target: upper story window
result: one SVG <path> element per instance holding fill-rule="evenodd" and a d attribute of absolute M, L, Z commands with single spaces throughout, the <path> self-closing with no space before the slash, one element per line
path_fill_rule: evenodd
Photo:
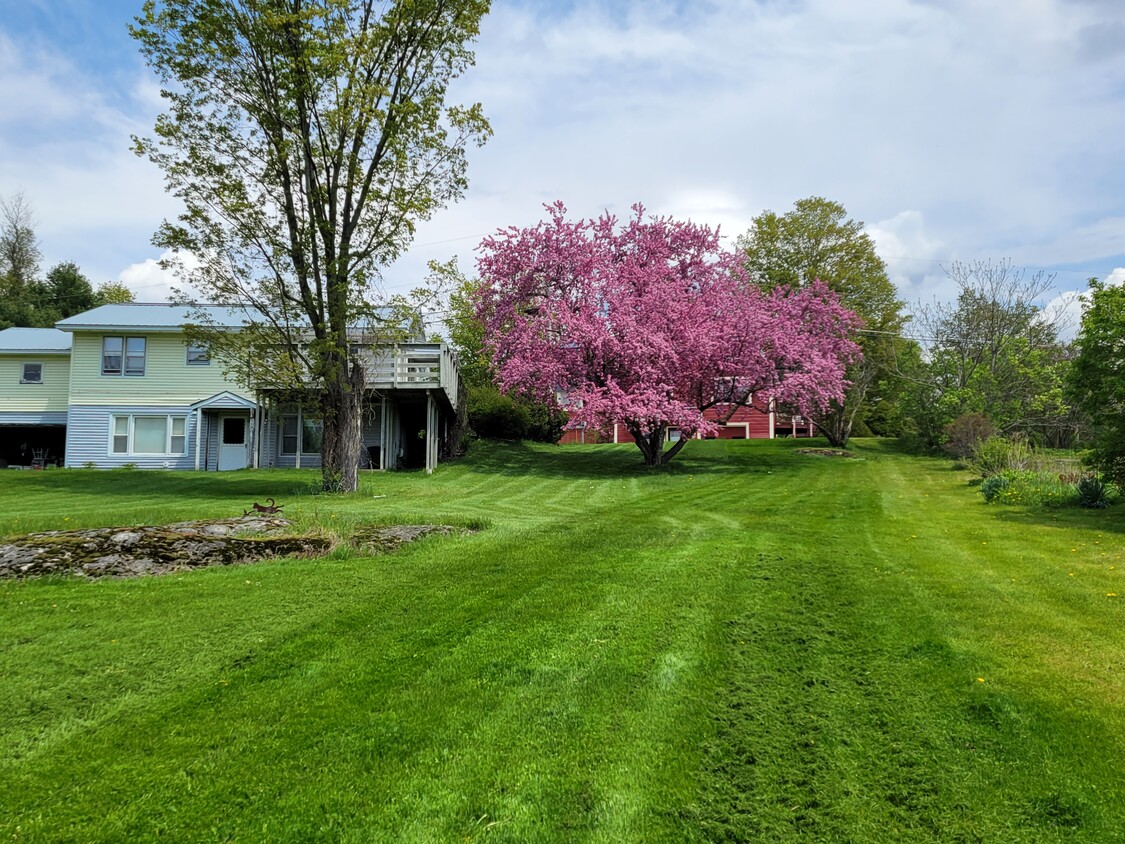
<path fill-rule="evenodd" d="M 22 366 L 22 370 L 20 384 L 40 384 L 43 382 L 42 371 L 42 363 L 29 363 L 25 362 Z"/>
<path fill-rule="evenodd" d="M 102 375 L 110 375 L 143 376 L 145 372 L 146 338 L 140 337 L 105 336 L 103 340 L 102 363 Z"/>
<path fill-rule="evenodd" d="M 186 354 L 186 364 L 190 366 L 205 366 L 210 364 L 211 360 L 209 350 L 206 345 L 198 343 L 192 343 L 187 345 Z"/>

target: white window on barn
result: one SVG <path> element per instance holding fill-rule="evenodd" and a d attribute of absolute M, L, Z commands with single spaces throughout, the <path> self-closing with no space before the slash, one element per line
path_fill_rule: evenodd
<path fill-rule="evenodd" d="M 31 363 L 25 362 L 22 366 L 22 370 L 20 384 L 40 384 L 43 382 L 42 377 L 42 363 Z"/>

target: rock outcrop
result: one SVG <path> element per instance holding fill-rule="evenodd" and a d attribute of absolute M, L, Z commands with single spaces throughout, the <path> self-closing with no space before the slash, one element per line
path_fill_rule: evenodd
<path fill-rule="evenodd" d="M 192 521 L 159 526 L 118 527 L 34 533 L 0 540 L 0 578 L 18 578 L 49 575 L 73 575 L 89 577 L 125 577 L 172 572 L 206 566 L 246 563 L 279 556 L 320 556 L 332 549 L 334 542 L 330 538 L 282 534 L 290 527 L 290 521 L 280 517 L 255 515 L 241 518 Z"/>

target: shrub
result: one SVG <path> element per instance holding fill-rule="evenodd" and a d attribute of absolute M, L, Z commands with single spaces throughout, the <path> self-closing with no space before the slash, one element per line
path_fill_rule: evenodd
<path fill-rule="evenodd" d="M 530 416 L 526 408 L 517 404 L 511 397 L 502 394 L 494 387 L 486 386 L 472 390 L 468 402 L 468 412 L 469 424 L 477 436 L 485 438 L 512 439 L 525 439 L 531 422 Z"/>
<path fill-rule="evenodd" d="M 540 402 L 530 402 L 525 405 L 529 416 L 529 423 L 526 438 L 537 442 L 556 443 L 561 439 L 563 431 L 568 419 L 566 412 L 555 406 Z"/>
<path fill-rule="evenodd" d="M 1075 486 L 1077 491 L 1078 501 L 1082 507 L 1100 509 L 1107 507 L 1109 503 L 1109 489 L 1107 484 L 1098 477 L 1093 475 L 1087 475 L 1080 478 Z"/>
<path fill-rule="evenodd" d="M 995 435 L 995 427 L 992 422 L 987 416 L 977 413 L 967 413 L 959 416 L 944 428 L 946 440 L 943 446 L 944 450 L 951 455 L 958 458 L 965 458 L 971 456 L 979 445 Z"/>
<path fill-rule="evenodd" d="M 984 478 L 1007 471 L 1027 471 L 1035 468 L 1035 454 L 1026 438 L 1016 436 L 1009 439 L 998 436 L 992 436 L 978 443 L 972 452 L 972 461 L 974 466 Z"/>
<path fill-rule="evenodd" d="M 986 502 L 990 503 L 997 499 L 1002 493 L 1010 487 L 1011 482 L 1005 475 L 995 474 L 984 479 L 980 486 L 980 491 Z"/>
<path fill-rule="evenodd" d="M 525 439 L 542 442 L 558 443 L 567 420 L 567 414 L 556 406 L 524 397 L 503 394 L 494 386 L 486 385 L 471 389 L 467 402 L 468 425 L 476 435 L 483 438 L 520 440 Z"/>

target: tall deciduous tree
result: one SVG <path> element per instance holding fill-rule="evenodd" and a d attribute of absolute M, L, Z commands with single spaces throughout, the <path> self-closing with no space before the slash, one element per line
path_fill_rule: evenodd
<path fill-rule="evenodd" d="M 904 401 L 910 406 L 915 432 L 923 446 L 933 448 L 940 445 L 945 427 L 963 413 L 985 414 L 1001 432 L 1030 434 L 1052 445 L 1067 445 L 1076 433 L 1078 420 L 1063 396 L 1063 383 L 1071 352 L 1058 338 L 1058 328 L 1052 315 L 1042 312 L 1036 303 L 1052 286 L 1053 276 L 1042 271 L 1029 275 L 1005 261 L 993 261 L 955 262 L 946 271 L 958 287 L 957 301 L 920 306 L 914 320 L 928 344 L 925 366 L 916 371 Z"/>
<path fill-rule="evenodd" d="M 628 428 L 649 466 L 668 462 L 695 432 L 712 433 L 718 425 L 703 414 L 712 407 L 729 414 L 761 390 L 807 413 L 843 396 L 845 364 L 859 353 L 849 336 L 858 322 L 822 284 L 794 292 L 782 286 L 768 293 L 747 282 L 739 255 L 721 249 L 717 232 L 704 226 L 663 218 L 645 218 L 640 205 L 621 226 L 612 215 L 570 223 L 560 202 L 548 207 L 550 220 L 529 228 L 504 230 L 482 242 L 479 313 L 486 327 L 486 343 L 500 387 L 548 399 L 561 390 L 572 422 L 602 428 L 620 421 Z M 666 449 L 667 429 L 677 428 L 685 435 Z"/>
<path fill-rule="evenodd" d="M 44 292 L 38 277 L 39 267 L 42 256 L 35 230 L 35 216 L 30 204 L 22 193 L 16 193 L 8 199 L 0 198 L 0 329 L 12 326 L 35 326 L 40 324 L 39 305 Z"/>
<path fill-rule="evenodd" d="M 167 185 L 185 207 L 177 222 L 164 222 L 153 243 L 194 260 L 177 263 L 182 276 L 210 301 L 246 308 L 248 326 L 240 336 L 261 349 L 283 350 L 257 370 L 257 387 L 296 387 L 311 381 L 319 387 L 324 428 L 323 479 L 327 489 L 355 490 L 362 432 L 363 367 L 351 348 L 354 326 L 371 320 L 379 272 L 409 245 L 417 222 L 461 196 L 466 186 L 465 145 L 483 141 L 490 129 L 478 106 L 446 105 L 447 86 L 472 64 L 471 43 L 489 6 L 485 0 L 164 0 L 149 0 L 131 31 L 161 81 L 168 112 L 157 120 L 154 139 L 136 140 L 136 150 L 164 169 Z M 244 355 L 247 349 L 230 349 L 231 334 L 215 330 L 211 339 L 220 359 Z"/>
<path fill-rule="evenodd" d="M 1083 315 L 1080 331 L 1076 343 L 1078 352 L 1068 377 L 1068 393 L 1071 399 L 1089 418 L 1093 434 L 1092 460 L 1095 466 L 1110 477 L 1120 486 L 1125 487 L 1125 287 L 1109 285 L 1096 279 L 1090 279 L 1089 303 Z"/>
<path fill-rule="evenodd" d="M 35 230 L 35 216 L 30 204 L 22 193 L 17 193 L 9 199 L 0 198 L 0 278 L 3 282 L 5 291 L 20 291 L 36 281 L 42 256 Z"/>
<path fill-rule="evenodd" d="M 745 255 L 746 265 L 754 281 L 768 290 L 781 286 L 797 289 L 818 280 L 838 294 L 841 304 L 855 312 L 864 322 L 867 331 L 859 338 L 864 355 L 848 369 L 849 388 L 843 400 L 834 402 L 812 418 L 820 431 L 836 446 L 846 445 L 856 421 L 862 419 L 874 389 L 890 374 L 899 333 L 906 321 L 904 310 L 871 238 L 863 230 L 863 223 L 848 218 L 844 205 L 818 196 L 797 201 L 793 210 L 781 216 L 770 210 L 755 218 L 749 231 L 738 239 L 738 247 Z"/>

